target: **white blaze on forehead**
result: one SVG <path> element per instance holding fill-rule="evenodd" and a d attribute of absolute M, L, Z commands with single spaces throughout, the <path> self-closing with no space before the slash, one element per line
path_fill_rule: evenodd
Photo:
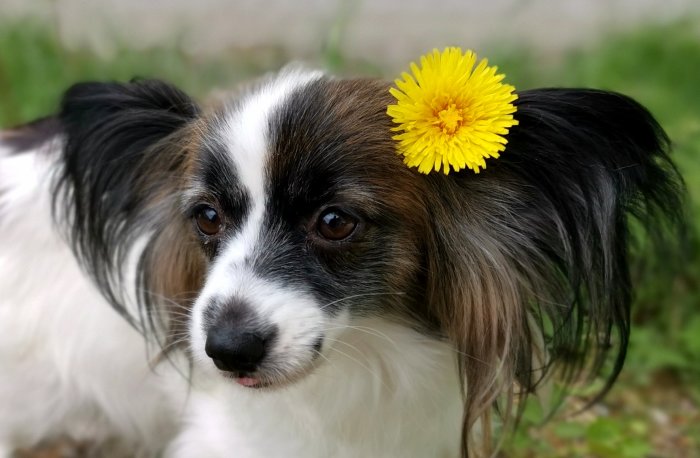
<path fill-rule="evenodd" d="M 224 258 L 233 257 L 229 263 L 246 253 L 256 242 L 262 220 L 266 200 L 265 195 L 265 169 L 273 146 L 271 143 L 270 120 L 278 108 L 282 106 L 294 91 L 323 76 L 321 71 L 308 71 L 297 68 L 287 68 L 278 75 L 264 82 L 250 94 L 244 97 L 235 110 L 227 114 L 222 134 L 229 155 L 235 165 L 236 174 L 242 186 L 250 196 L 251 210 L 240 233 L 225 250 Z"/>
<path fill-rule="evenodd" d="M 235 165 L 237 174 L 243 186 L 256 197 L 261 196 L 264 191 L 264 169 L 268 159 L 271 147 L 269 127 L 270 120 L 278 108 L 283 105 L 293 92 L 309 83 L 322 77 L 322 72 L 316 71 L 302 71 L 298 69 L 284 70 L 276 77 L 265 82 L 254 91 L 243 98 L 237 109 L 227 114 L 224 125 L 223 139 L 229 154 Z"/>

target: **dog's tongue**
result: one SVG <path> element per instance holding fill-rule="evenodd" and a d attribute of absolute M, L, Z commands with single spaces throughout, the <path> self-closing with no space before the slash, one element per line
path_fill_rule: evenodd
<path fill-rule="evenodd" d="M 251 377 L 240 377 L 235 379 L 237 383 L 243 386 L 244 386 L 250 387 L 258 385 L 259 383 L 258 379 Z"/>

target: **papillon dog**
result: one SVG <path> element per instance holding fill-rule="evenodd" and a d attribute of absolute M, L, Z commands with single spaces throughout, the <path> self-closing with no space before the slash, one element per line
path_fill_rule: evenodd
<path fill-rule="evenodd" d="M 623 366 L 630 330 L 631 285 L 628 251 L 641 230 L 629 230 L 632 219 L 652 233 L 666 233 L 682 221 L 682 183 L 668 156 L 669 140 L 648 111 L 625 95 L 590 89 L 541 89 L 520 91 L 506 149 L 482 171 L 423 175 L 405 165 L 397 153 L 386 106 L 392 102 L 389 81 L 337 78 L 292 66 L 203 107 L 172 85 L 156 80 L 77 84 L 66 91 L 57 115 L 0 133 L 0 457 L 59 438 L 89 442 L 108 456 L 225 457 L 444 457 L 489 455 L 502 432 L 515 422 L 527 395 L 557 379 L 570 384 L 598 375 L 608 388 Z"/>

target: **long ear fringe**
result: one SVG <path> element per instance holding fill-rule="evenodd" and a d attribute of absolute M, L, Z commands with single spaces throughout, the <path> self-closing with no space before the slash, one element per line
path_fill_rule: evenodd
<path fill-rule="evenodd" d="M 657 244 L 664 247 L 674 246 L 682 235 L 685 204 L 682 180 L 668 157 L 669 141 L 659 125 L 643 106 L 620 94 L 591 90 L 543 89 L 519 93 L 517 117 L 520 124 L 511 129 L 506 150 L 499 159 L 491 161 L 481 174 L 462 173 L 451 176 L 428 176 L 433 192 L 442 197 L 432 212 L 436 227 L 432 249 L 436 255 L 430 266 L 429 293 L 432 308 L 460 354 L 459 365 L 465 388 L 463 453 L 490 454 L 490 410 L 501 399 L 499 413 L 505 426 L 516 422 L 526 396 L 554 373 L 567 385 L 586 379 L 604 376 L 605 384 L 594 400 L 606 393 L 622 368 L 629 338 L 632 289 L 629 270 L 630 220 L 635 218 Z M 473 441 L 470 432 L 478 421 L 482 442 Z"/>
<path fill-rule="evenodd" d="M 68 237 L 79 260 L 115 309 L 137 329 L 147 335 L 157 327 L 158 313 L 152 309 L 153 304 L 165 301 L 167 306 L 173 306 L 173 301 L 163 297 L 161 276 L 152 274 L 167 267 L 167 261 L 186 248 L 172 248 L 173 241 L 161 241 L 177 232 L 178 218 L 172 212 L 179 202 L 172 202 L 173 193 L 187 161 L 186 138 L 175 138 L 199 113 L 199 109 L 187 95 L 167 83 L 155 80 L 140 80 L 129 83 L 81 83 L 70 88 L 64 95 L 58 117 L 64 140 L 62 159 L 63 168 L 56 181 L 53 206 L 55 218 L 68 230 Z M 135 279 L 136 297 L 130 298 L 124 296 L 125 266 L 132 260 L 134 244 L 142 237 L 149 238 L 139 260 Z M 169 245 L 159 252 L 158 260 L 154 260 L 154 249 Z M 131 300 L 137 302 L 138 310 L 130 309 L 127 303 Z"/>

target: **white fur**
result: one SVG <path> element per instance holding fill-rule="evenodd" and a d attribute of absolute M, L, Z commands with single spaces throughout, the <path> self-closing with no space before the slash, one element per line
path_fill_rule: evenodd
<path fill-rule="evenodd" d="M 31 446 L 39 441 L 65 435 L 97 442 L 117 439 L 147 456 L 153 454 L 172 436 L 176 423 L 172 420 L 175 406 L 166 400 L 157 375 L 148 368 L 144 339 L 110 308 L 81 270 L 68 247 L 54 229 L 51 218 L 49 186 L 55 166 L 46 151 L 35 151 L 0 158 L 0 181 L 5 191 L 0 193 L 0 368 L 0 448 Z"/>
<path fill-rule="evenodd" d="M 0 407 L 0 453 L 63 434 L 96 442 L 116 438 L 148 457 L 161 450 L 170 458 L 355 457 L 446 457 L 458 456 L 462 406 L 453 350 L 448 344 L 425 336 L 405 325 L 380 318 L 352 320 L 344 313 L 329 322 L 311 296 L 256 276 L 242 261 L 258 241 L 265 203 L 264 166 L 268 151 L 266 121 L 291 90 L 318 75 L 288 72 L 249 98 L 228 122 L 231 158 L 253 200 L 253 209 L 239 236 L 227 245 L 220 261 L 211 267 L 203 290 L 193 309 L 190 331 L 194 361 L 190 387 L 166 361 L 153 371 L 148 368 L 144 339 L 108 306 L 80 269 L 67 245 L 56 233 L 50 217 L 49 181 L 57 166 L 43 151 L 0 157 L 0 182 L 7 190 L 0 195 Z M 266 390 L 249 389 L 222 377 L 205 354 L 201 316 L 209 298 L 235 296 L 254 302 L 256 311 L 280 326 L 280 345 L 273 349 L 277 358 L 294 360 L 302 366 L 308 363 L 295 348 L 307 347 L 320 329 L 328 338 L 317 366 L 309 375 L 285 387 Z"/>

